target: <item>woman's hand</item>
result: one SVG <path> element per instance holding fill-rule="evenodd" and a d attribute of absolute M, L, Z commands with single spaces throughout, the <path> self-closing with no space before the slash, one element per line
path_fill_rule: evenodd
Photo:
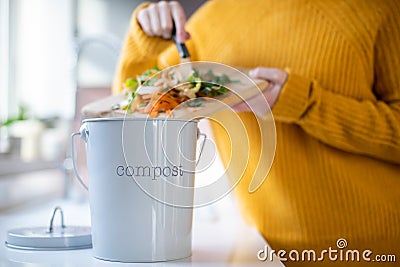
<path fill-rule="evenodd" d="M 249 76 L 253 78 L 262 79 L 269 81 L 270 83 L 267 89 L 262 92 L 269 105 L 271 109 L 276 102 L 284 85 L 285 85 L 288 75 L 286 71 L 279 69 L 262 67 L 258 67 L 249 71 Z M 265 107 L 256 108 L 260 105 L 265 105 L 265 100 L 259 95 L 248 100 L 233 107 L 235 111 L 239 112 L 242 111 L 250 111 L 250 108 L 256 111 L 259 110 L 265 110 Z"/>
<path fill-rule="evenodd" d="M 139 11 L 137 16 L 137 20 L 140 25 L 145 33 L 149 36 L 153 36 L 160 37 L 166 39 L 170 39 L 172 36 L 172 32 L 173 26 L 175 23 L 176 34 L 177 40 L 182 43 L 190 38 L 190 34 L 185 30 L 186 16 L 184 11 L 180 3 L 176 1 L 161 1 L 156 3 L 152 3 L 147 7 Z"/>

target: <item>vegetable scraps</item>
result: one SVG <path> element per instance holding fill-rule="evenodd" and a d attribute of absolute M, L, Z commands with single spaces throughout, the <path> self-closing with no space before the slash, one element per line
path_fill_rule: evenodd
<path fill-rule="evenodd" d="M 153 118 L 159 116 L 160 113 L 166 113 L 168 117 L 172 117 L 172 110 L 182 104 L 194 108 L 201 107 L 202 103 L 199 98 L 204 97 L 208 97 L 213 98 L 224 94 L 229 91 L 225 85 L 231 83 L 238 82 L 237 80 L 233 80 L 226 74 L 217 75 L 211 70 L 201 75 L 198 70 L 193 69 L 188 77 L 184 77 L 178 68 L 162 72 L 157 68 L 147 70 L 142 74 L 137 76 L 136 79 L 132 78 L 128 78 L 124 84 L 124 91 L 127 98 L 126 103 L 116 105 L 113 109 L 125 110 L 129 113 L 136 112 L 147 114 Z"/>

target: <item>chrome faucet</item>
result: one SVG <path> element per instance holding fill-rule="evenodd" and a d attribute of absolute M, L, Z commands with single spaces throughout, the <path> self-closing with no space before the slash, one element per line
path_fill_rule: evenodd
<path fill-rule="evenodd" d="M 122 40 L 116 36 L 112 34 L 98 34 L 94 35 L 89 35 L 82 37 L 75 37 L 75 40 L 73 42 L 73 52 L 74 50 L 71 70 L 72 68 L 73 79 L 75 90 L 75 114 L 73 123 L 72 127 L 78 123 L 80 111 L 79 111 L 77 106 L 78 98 L 78 72 L 79 63 L 82 53 L 87 46 L 94 44 L 98 44 L 110 50 L 112 58 L 115 62 L 117 61 L 122 44 Z M 74 156 L 69 149 L 69 146 L 67 146 L 66 157 L 62 165 L 63 171 L 65 178 L 64 197 L 68 198 L 76 195 L 73 191 L 72 193 L 73 187 L 72 181 L 73 175 L 73 169 L 71 163 L 71 157 Z"/>

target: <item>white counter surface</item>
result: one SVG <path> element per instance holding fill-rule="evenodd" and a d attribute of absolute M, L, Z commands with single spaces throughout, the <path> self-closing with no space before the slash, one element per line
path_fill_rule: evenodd
<path fill-rule="evenodd" d="M 93 258 L 91 249 L 66 251 L 48 252 L 44 251 L 38 252 L 9 249 L 4 244 L 8 229 L 12 228 L 34 226 L 43 226 L 48 224 L 54 207 L 59 206 L 63 208 L 66 225 L 90 225 L 90 215 L 89 206 L 86 201 L 76 201 L 60 199 L 49 200 L 45 203 L 33 204 L 6 212 L 0 213 L 0 266 L 98 266 L 218 266 L 284 266 L 278 261 L 258 261 L 257 252 L 264 247 L 266 243 L 256 230 L 244 223 L 238 213 L 231 196 L 229 196 L 217 203 L 207 207 L 195 209 L 193 229 L 193 252 L 192 257 L 183 260 L 157 263 L 116 263 L 103 261 Z M 54 223 L 59 223 L 58 217 Z"/>

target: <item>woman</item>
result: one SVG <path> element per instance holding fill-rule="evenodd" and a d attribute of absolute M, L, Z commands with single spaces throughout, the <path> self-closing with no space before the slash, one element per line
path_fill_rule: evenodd
<path fill-rule="evenodd" d="M 253 68 L 252 76 L 270 81 L 272 86 L 264 93 L 271 107 L 276 123 L 277 139 L 275 159 L 267 179 L 255 192 L 249 193 L 248 186 L 261 154 L 261 136 L 254 116 L 248 112 L 239 113 L 250 137 L 250 151 L 248 165 L 236 190 L 243 214 L 251 220 L 275 250 L 315 250 L 318 254 L 326 248 L 345 249 L 335 242 L 344 238 L 348 249 L 371 250 L 372 254 L 361 262 L 333 260 L 323 256 L 323 266 L 362 265 L 369 259 L 380 266 L 392 266 L 395 262 L 377 263 L 376 254 L 398 254 L 400 235 L 400 19 L 400 4 L 396 1 L 353 0 L 349 1 L 263 0 L 246 1 L 228 0 L 215 0 L 208 2 L 195 13 L 187 23 L 181 6 L 176 2 L 160 2 L 156 4 L 143 4 L 134 12 L 117 71 L 113 90 L 118 93 L 124 80 L 156 65 L 163 67 L 179 63 L 178 53 L 170 40 L 173 20 L 176 26 L 178 41 L 186 41 L 193 60 L 215 61 L 234 66 Z M 220 127 L 214 125 L 215 137 L 224 163 L 228 164 L 230 151 L 221 148 L 229 147 L 229 141 Z M 221 113 L 214 116 L 229 125 L 230 115 Z M 294 266 L 305 262 L 289 259 L 287 265 Z M 309 266 L 322 263 L 318 259 L 304 263 Z"/>

